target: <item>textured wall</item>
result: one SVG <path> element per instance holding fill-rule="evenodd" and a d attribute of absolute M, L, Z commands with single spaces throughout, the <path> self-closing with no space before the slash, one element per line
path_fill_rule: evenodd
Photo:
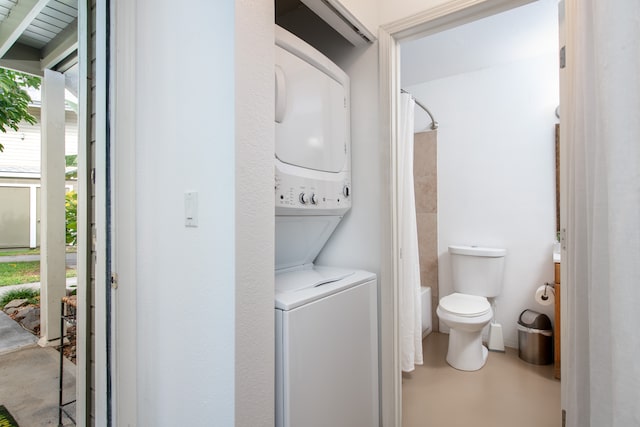
<path fill-rule="evenodd" d="M 236 179 L 236 249 L 235 322 L 235 427 L 269 427 L 274 425 L 274 358 L 274 214 L 273 183 L 274 129 L 274 90 L 273 3 L 259 1 L 236 1 L 235 43 L 236 155 L 235 175 Z"/>
<path fill-rule="evenodd" d="M 189 8 L 176 8 L 175 3 L 165 0 L 145 0 L 137 2 L 135 29 L 136 57 L 135 117 L 136 127 L 136 198 L 137 346 L 138 426 L 207 425 L 231 426 L 235 423 L 235 358 L 236 228 L 235 51 L 235 2 L 192 1 Z M 198 228 L 185 228 L 185 194 L 186 190 L 198 192 Z"/>

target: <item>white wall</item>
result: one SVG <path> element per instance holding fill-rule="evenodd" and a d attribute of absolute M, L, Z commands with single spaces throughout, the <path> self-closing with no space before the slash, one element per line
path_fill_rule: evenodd
<path fill-rule="evenodd" d="M 235 1 L 215 2 L 199 1 L 187 8 L 176 8 L 174 3 L 165 0 L 137 1 L 136 38 L 136 99 L 136 191 L 137 326 L 137 353 L 138 425 L 159 426 L 184 425 L 211 425 L 230 426 L 234 424 L 235 290 L 235 266 L 239 255 L 235 253 L 236 193 L 234 87 L 234 39 Z M 184 223 L 184 191 L 198 191 L 198 228 L 185 228 Z"/>
<path fill-rule="evenodd" d="M 481 69 L 502 63 L 529 58 L 547 53 L 555 53 L 558 49 L 558 33 L 557 0 L 539 0 L 534 3 L 496 14 L 474 22 L 418 39 L 402 42 L 401 48 L 402 54 L 401 78 L 403 85 L 409 86 L 457 74 Z"/>
<path fill-rule="evenodd" d="M 378 58 L 377 44 L 357 49 L 351 48 L 350 54 L 342 58 L 338 58 L 338 65 L 351 77 L 351 133 L 352 155 L 352 209 L 347 213 L 316 261 L 319 264 L 359 268 L 373 272 L 380 276 L 381 266 L 382 225 L 381 198 L 381 154 L 378 127 L 370 125 L 377 122 L 378 108 L 378 84 L 376 71 Z"/>
<path fill-rule="evenodd" d="M 236 94 L 236 167 L 236 235 L 235 392 L 235 427 L 270 427 L 274 425 L 275 355 L 274 332 L 274 215 L 273 170 L 275 129 L 274 116 L 274 47 L 273 4 L 269 2 L 236 2 L 235 76 Z"/>
<path fill-rule="evenodd" d="M 376 125 L 378 114 L 378 88 L 377 73 L 378 59 L 377 44 L 351 51 L 350 55 L 337 62 L 351 77 L 351 126 L 352 160 L 352 209 L 343 219 L 317 260 L 318 264 L 347 266 L 360 268 L 380 274 L 381 266 L 382 225 L 381 198 L 381 166 L 382 162 L 380 145 L 379 130 Z"/>
<path fill-rule="evenodd" d="M 453 292 L 450 275 L 450 260 L 446 248 L 452 244 L 467 244 L 507 248 L 503 292 L 497 300 L 497 321 L 503 325 L 505 345 L 517 347 L 516 322 L 521 311 L 529 307 L 553 317 L 553 306 L 544 308 L 534 303 L 533 296 L 536 286 L 553 281 L 552 247 L 555 237 L 555 162 L 554 111 L 558 103 L 558 68 L 556 55 L 551 53 L 532 58 L 505 63 L 408 87 L 409 91 L 431 108 L 440 123 L 438 135 L 439 287 L 442 297 Z"/>

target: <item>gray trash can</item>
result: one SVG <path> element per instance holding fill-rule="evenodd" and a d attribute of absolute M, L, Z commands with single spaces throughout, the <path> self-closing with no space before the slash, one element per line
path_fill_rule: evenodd
<path fill-rule="evenodd" d="M 549 364 L 553 362 L 553 335 L 551 322 L 548 316 L 531 310 L 524 310 L 519 317 L 518 324 L 518 333 L 519 357 L 523 360 L 532 364 L 543 365 Z"/>

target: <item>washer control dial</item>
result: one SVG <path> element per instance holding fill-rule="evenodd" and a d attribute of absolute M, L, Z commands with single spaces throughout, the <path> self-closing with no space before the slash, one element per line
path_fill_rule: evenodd
<path fill-rule="evenodd" d="M 312 194 L 311 199 L 311 203 L 315 205 L 319 204 L 318 203 L 318 198 L 316 194 L 314 194 L 316 193 Z"/>
<path fill-rule="evenodd" d="M 350 187 L 347 185 L 346 184 L 343 188 L 343 194 L 345 197 L 349 197 L 351 193 Z"/>
<path fill-rule="evenodd" d="M 299 194 L 299 200 L 301 204 L 306 205 L 309 201 L 309 197 L 303 192 Z"/>

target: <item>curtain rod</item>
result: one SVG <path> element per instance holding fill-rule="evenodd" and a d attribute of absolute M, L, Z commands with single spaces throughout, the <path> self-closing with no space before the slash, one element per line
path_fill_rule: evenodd
<path fill-rule="evenodd" d="M 438 123 L 434 118 L 432 114 L 429 109 L 418 100 L 412 94 L 407 91 L 401 88 L 401 92 L 410 95 L 414 100 L 416 104 L 420 107 L 428 114 L 430 118 L 432 123 L 430 128 L 435 131 L 438 127 Z"/>

